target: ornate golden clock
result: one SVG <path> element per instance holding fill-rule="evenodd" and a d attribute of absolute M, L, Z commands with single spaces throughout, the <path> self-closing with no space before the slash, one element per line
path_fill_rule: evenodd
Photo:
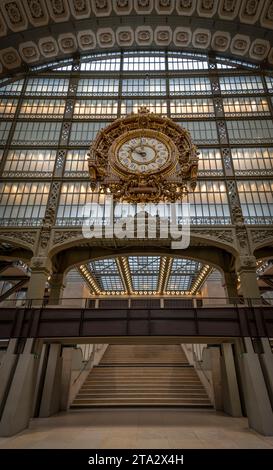
<path fill-rule="evenodd" d="M 195 188 L 198 163 L 197 150 L 191 139 L 189 132 L 181 127 L 170 119 L 149 112 L 148 108 L 142 107 L 137 114 L 132 114 L 117 120 L 99 132 L 90 150 L 88 162 L 92 190 L 97 189 L 101 192 L 107 192 L 113 195 L 114 200 L 133 202 L 143 202 L 176 201 Z"/>

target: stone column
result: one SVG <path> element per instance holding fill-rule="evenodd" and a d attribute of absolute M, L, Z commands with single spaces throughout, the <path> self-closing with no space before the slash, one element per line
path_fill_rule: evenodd
<path fill-rule="evenodd" d="M 230 415 L 236 417 L 242 417 L 242 412 L 239 392 L 233 354 L 232 347 L 231 343 L 223 343 L 221 346 L 222 355 L 221 358 L 221 370 L 222 396 L 223 410 Z"/>
<path fill-rule="evenodd" d="M 31 271 L 31 275 L 28 286 L 27 294 L 27 298 L 31 300 L 33 305 L 41 305 L 43 301 L 46 285 L 48 278 L 50 274 L 51 265 L 50 260 L 46 257 L 33 257 L 30 265 Z"/>
<path fill-rule="evenodd" d="M 60 304 L 63 296 L 63 292 L 65 287 L 64 282 L 64 274 L 62 273 L 53 273 L 51 277 L 49 282 L 50 286 L 49 301 L 48 303 L 51 305 L 56 305 Z"/>
<path fill-rule="evenodd" d="M 206 347 L 203 352 L 204 364 L 207 355 L 209 358 L 210 368 L 211 372 L 212 384 L 213 394 L 214 406 L 216 410 L 223 410 L 222 397 L 221 380 L 220 357 L 220 349 L 217 347 Z"/>
<path fill-rule="evenodd" d="M 40 355 L 42 347 L 42 340 L 26 339 L 23 353 L 18 355 L 18 361 L 7 391 L 6 392 L 7 397 L 4 405 L 0 423 L 0 436 L 4 437 L 11 436 L 25 429 L 28 425 L 33 413 L 35 392 Z"/>
<path fill-rule="evenodd" d="M 69 401 L 71 381 L 72 371 L 73 355 L 75 347 L 66 347 L 63 349 L 62 358 L 63 363 L 62 366 L 61 389 L 60 408 L 60 410 L 64 410 L 67 411 L 69 407 Z"/>
<path fill-rule="evenodd" d="M 249 427 L 262 434 L 268 436 L 273 436 L 273 414 L 268 392 L 258 354 L 255 354 L 252 343 L 251 338 L 244 338 L 244 340 L 237 340 L 235 344 L 236 346 L 236 353 L 239 369 L 247 417 L 248 417 Z"/>
<path fill-rule="evenodd" d="M 16 354 L 16 350 L 18 339 L 10 339 L 7 349 L 1 361 L 0 370 L 0 417 L 2 409 L 3 410 L 5 402 L 5 397 L 16 366 L 18 355 Z"/>
<path fill-rule="evenodd" d="M 224 274 L 225 286 L 226 295 L 229 300 L 231 303 L 235 302 L 238 297 L 238 292 L 237 288 L 238 280 L 237 275 L 235 271 L 225 271 Z"/>
<path fill-rule="evenodd" d="M 45 377 L 40 409 L 39 413 L 39 417 L 47 417 L 52 415 L 60 410 L 61 383 L 62 369 L 61 344 L 50 344 L 49 354 L 47 364 Z"/>
<path fill-rule="evenodd" d="M 260 355 L 260 360 L 263 372 L 267 387 L 268 392 L 272 407 L 273 409 L 273 355 L 270 343 L 268 338 L 261 338 L 261 342 L 263 351 Z"/>
<path fill-rule="evenodd" d="M 256 257 L 249 255 L 251 256 L 241 256 L 236 259 L 236 271 L 239 276 L 240 284 L 239 293 L 241 293 L 245 299 L 249 298 L 250 299 L 260 299 L 260 292 L 257 280 L 256 269 L 257 269 L 256 264 Z"/>

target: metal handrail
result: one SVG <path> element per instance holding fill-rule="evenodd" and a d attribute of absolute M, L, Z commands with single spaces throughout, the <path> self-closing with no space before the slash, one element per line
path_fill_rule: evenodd
<path fill-rule="evenodd" d="M 185 297 L 163 296 L 143 297 L 139 296 L 135 297 L 130 296 L 117 298 L 109 296 L 105 297 L 98 296 L 93 298 L 69 297 L 60 299 L 60 303 L 53 304 L 46 298 L 18 299 L 7 299 L 0 303 L 0 309 L 9 307 L 24 308 L 66 308 L 99 309 L 110 308 L 99 305 L 101 301 L 111 301 L 111 310 L 130 309 L 130 310 L 147 309 L 156 309 L 167 308 L 173 310 L 191 308 L 223 307 L 223 308 L 232 306 L 241 307 L 264 306 L 262 307 L 273 306 L 273 298 L 271 304 L 262 298 L 222 297 L 203 297 L 193 296 Z M 160 305 L 156 306 L 152 302 L 161 300 L 165 303 L 167 301 L 174 301 L 179 302 L 179 306 L 171 305 L 173 306 L 164 305 L 164 308 Z M 146 301 L 146 305 L 139 305 L 129 306 L 129 300 Z M 98 301 L 98 306 L 89 306 L 90 301 L 94 302 Z M 127 301 L 127 305 L 120 307 L 119 301 Z M 66 302 L 72 302 L 78 301 L 80 305 L 72 305 Z M 188 305 L 188 301 L 192 301 L 192 306 Z M 187 303 L 187 305 L 183 305 L 183 302 Z"/>

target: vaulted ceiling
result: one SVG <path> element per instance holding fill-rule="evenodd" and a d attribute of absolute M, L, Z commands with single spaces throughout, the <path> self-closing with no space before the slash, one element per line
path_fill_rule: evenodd
<path fill-rule="evenodd" d="M 15 72 L 29 66 L 83 53 L 149 48 L 206 52 L 214 51 L 216 53 L 261 63 L 273 67 L 273 0 L 0 0 L 0 73 L 5 74 Z"/>

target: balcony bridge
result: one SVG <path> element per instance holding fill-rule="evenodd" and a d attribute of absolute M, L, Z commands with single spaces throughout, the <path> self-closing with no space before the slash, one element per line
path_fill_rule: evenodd
<path fill-rule="evenodd" d="M 183 342 L 196 342 L 217 343 L 245 337 L 258 338 L 273 338 L 273 306 L 266 304 L 260 299 L 232 299 L 172 299 L 77 299 L 79 305 L 75 305 L 76 299 L 63 299 L 64 305 L 49 305 L 47 301 L 29 300 L 23 305 L 16 305 L 0 306 L 0 339 L 17 338 L 21 339 L 32 338 L 40 338 L 51 342 L 55 340 L 66 342 L 89 342 L 100 342 L 105 339 L 109 342 L 133 340 L 139 338 L 146 339 L 150 341 L 179 339 Z"/>

